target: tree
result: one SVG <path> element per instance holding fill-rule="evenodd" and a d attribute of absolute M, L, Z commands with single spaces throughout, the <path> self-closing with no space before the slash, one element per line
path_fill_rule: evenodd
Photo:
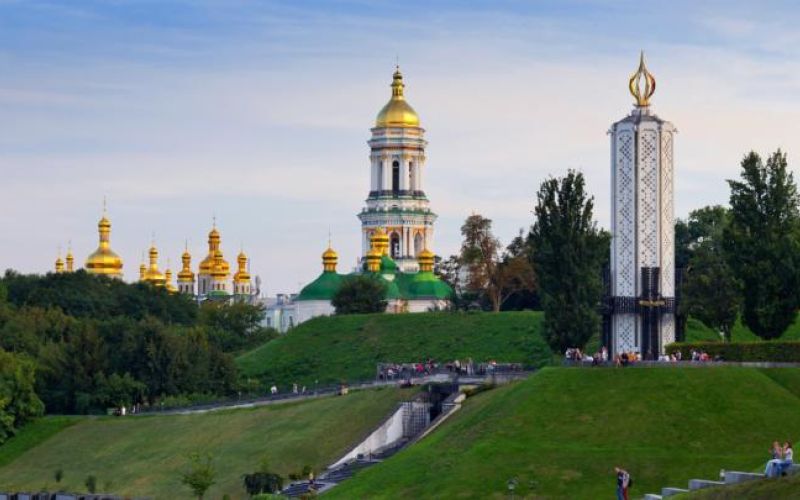
<path fill-rule="evenodd" d="M 215 482 L 215 471 L 212 462 L 212 458 L 211 454 L 201 455 L 198 453 L 192 453 L 189 457 L 190 462 L 188 470 L 182 474 L 181 482 L 190 488 L 197 497 L 201 500 L 206 492 Z"/>
<path fill-rule="evenodd" d="M 489 301 L 494 312 L 498 312 L 505 301 L 513 294 L 521 290 L 531 290 L 536 286 L 533 269 L 527 256 L 520 254 L 516 255 L 503 248 L 499 240 L 492 234 L 491 227 L 492 221 L 478 214 L 473 214 L 466 219 L 461 229 L 463 240 L 459 261 L 467 268 L 469 278 L 467 286 L 469 290 L 483 292 Z"/>
<path fill-rule="evenodd" d="M 0 444 L 13 435 L 26 423 L 43 414 L 44 405 L 34 391 L 35 375 L 35 363 L 23 355 L 18 355 L 6 352 L 0 349 Z"/>
<path fill-rule="evenodd" d="M 800 287 L 800 214 L 798 210 L 798 197 L 796 185 L 787 167 L 786 155 L 778 150 L 764 164 L 758 154 L 751 152 L 743 158 L 740 180 L 728 180 L 731 190 L 730 203 L 731 209 L 730 222 L 724 230 L 724 246 L 730 267 L 741 282 L 744 290 L 743 311 L 743 322 L 758 336 L 765 339 L 777 338 L 794 322 L 798 305 L 798 291 Z"/>
<path fill-rule="evenodd" d="M 684 314 L 693 316 L 709 326 L 723 333 L 724 337 L 727 341 L 731 341 L 731 333 L 739 312 L 741 301 L 741 293 L 740 284 L 729 265 L 723 252 L 721 241 L 710 239 L 704 241 L 694 249 L 683 284 L 681 309 Z"/>
<path fill-rule="evenodd" d="M 342 284 L 331 301 L 337 314 L 379 313 L 385 311 L 387 306 L 386 294 L 388 286 L 379 278 L 372 275 L 355 275 L 347 278 Z"/>
<path fill-rule="evenodd" d="M 92 475 L 90 475 L 86 478 L 84 483 L 89 493 L 95 493 L 96 491 L 97 480 L 96 476 Z"/>
<path fill-rule="evenodd" d="M 709 239 L 715 239 L 721 243 L 724 229 L 728 223 L 730 214 L 728 209 L 720 205 L 715 205 L 693 210 L 685 220 L 677 219 L 675 226 L 675 264 L 677 268 L 686 268 L 695 250 L 700 244 Z"/>
<path fill-rule="evenodd" d="M 539 291 L 545 315 L 544 324 L 545 338 L 553 350 L 560 352 L 570 347 L 582 347 L 594 333 L 599 332 L 600 319 L 597 311 L 601 296 L 601 271 L 609 249 L 608 235 L 597 229 L 593 218 L 593 198 L 587 195 L 584 188 L 585 181 L 581 173 L 570 170 L 564 178 L 550 178 L 543 182 L 537 194 L 537 204 L 534 211 L 536 219 L 528 237 L 539 286 Z"/>

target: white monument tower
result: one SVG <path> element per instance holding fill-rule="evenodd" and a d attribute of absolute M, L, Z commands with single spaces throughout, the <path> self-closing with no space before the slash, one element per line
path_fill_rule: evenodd
<path fill-rule="evenodd" d="M 646 68 L 642 52 L 638 69 L 630 78 L 629 89 L 636 102 L 630 115 L 612 125 L 610 130 L 611 146 L 612 232 L 610 270 L 604 327 L 604 342 L 613 354 L 636 352 L 650 359 L 664 352 L 664 347 L 675 340 L 675 279 L 673 189 L 673 148 L 674 126 L 652 113 L 649 102 L 656 88 L 655 78 Z"/>
<path fill-rule="evenodd" d="M 429 202 L 423 189 L 423 174 L 425 170 L 425 149 L 424 130 L 420 125 L 419 116 L 405 99 L 403 78 L 398 67 L 393 76 L 391 99 L 378 113 L 369 144 L 371 151 L 371 183 L 366 205 L 358 216 L 362 224 L 362 257 L 370 250 L 370 237 L 380 227 L 388 234 L 390 255 L 397 263 L 402 272 L 417 272 L 419 267 L 417 256 L 424 248 L 433 248 L 433 226 L 436 216 L 429 208 Z"/>

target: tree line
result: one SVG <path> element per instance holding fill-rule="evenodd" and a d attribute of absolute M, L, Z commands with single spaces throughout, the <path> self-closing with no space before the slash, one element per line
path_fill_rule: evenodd
<path fill-rule="evenodd" d="M 684 322 L 690 315 L 720 332 L 728 340 L 738 318 L 759 337 L 766 339 L 777 338 L 795 321 L 800 299 L 800 199 L 784 153 L 778 150 L 764 162 L 758 154 L 750 152 L 742 159 L 739 179 L 729 181 L 731 207 L 709 206 L 692 211 L 687 219 L 675 221 L 676 267 L 684 270 L 680 289 L 681 299 L 678 320 Z M 469 215 L 461 228 L 463 241 L 460 253 L 438 262 L 435 271 L 457 291 L 452 303 L 455 309 L 483 309 L 495 311 L 515 309 L 540 309 L 545 312 L 544 335 L 553 349 L 559 353 L 568 347 L 583 346 L 594 335 L 599 334 L 603 268 L 608 265 L 611 233 L 597 227 L 593 217 L 594 199 L 587 191 L 582 173 L 571 170 L 563 177 L 546 179 L 539 187 L 533 209 L 534 219 L 527 232 L 522 230 L 505 248 L 493 234 L 491 220 L 479 214 Z"/>
<path fill-rule="evenodd" d="M 45 410 L 49 413 L 93 413 L 135 404 L 154 405 L 168 397 L 204 395 L 217 397 L 236 393 L 240 386 L 232 354 L 262 343 L 277 335 L 273 330 L 260 327 L 264 314 L 263 308 L 243 303 L 207 302 L 198 307 L 191 298 L 145 284 L 131 284 L 83 272 L 25 276 L 8 270 L 0 280 L 0 441 L 4 440 L 2 428 L 13 429 Z"/>

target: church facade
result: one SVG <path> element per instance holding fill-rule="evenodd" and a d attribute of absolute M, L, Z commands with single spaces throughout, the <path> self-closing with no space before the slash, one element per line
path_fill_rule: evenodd
<path fill-rule="evenodd" d="M 638 70 L 630 78 L 629 89 L 635 100 L 635 107 L 629 115 L 611 126 L 611 229 L 612 235 L 609 273 L 606 277 L 606 295 L 603 323 L 603 342 L 612 354 L 635 352 L 651 359 L 663 354 L 665 346 L 675 341 L 676 321 L 673 180 L 673 142 L 676 131 L 673 125 L 653 114 L 649 102 L 655 90 L 655 79 L 646 67 L 642 53 Z"/>

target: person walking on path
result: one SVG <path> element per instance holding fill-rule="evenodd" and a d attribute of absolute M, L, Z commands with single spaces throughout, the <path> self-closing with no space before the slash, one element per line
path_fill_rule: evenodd
<path fill-rule="evenodd" d="M 628 489 L 631 482 L 629 473 L 625 470 L 619 467 L 615 467 L 617 486 L 616 492 L 617 494 L 617 500 L 628 500 Z"/>

